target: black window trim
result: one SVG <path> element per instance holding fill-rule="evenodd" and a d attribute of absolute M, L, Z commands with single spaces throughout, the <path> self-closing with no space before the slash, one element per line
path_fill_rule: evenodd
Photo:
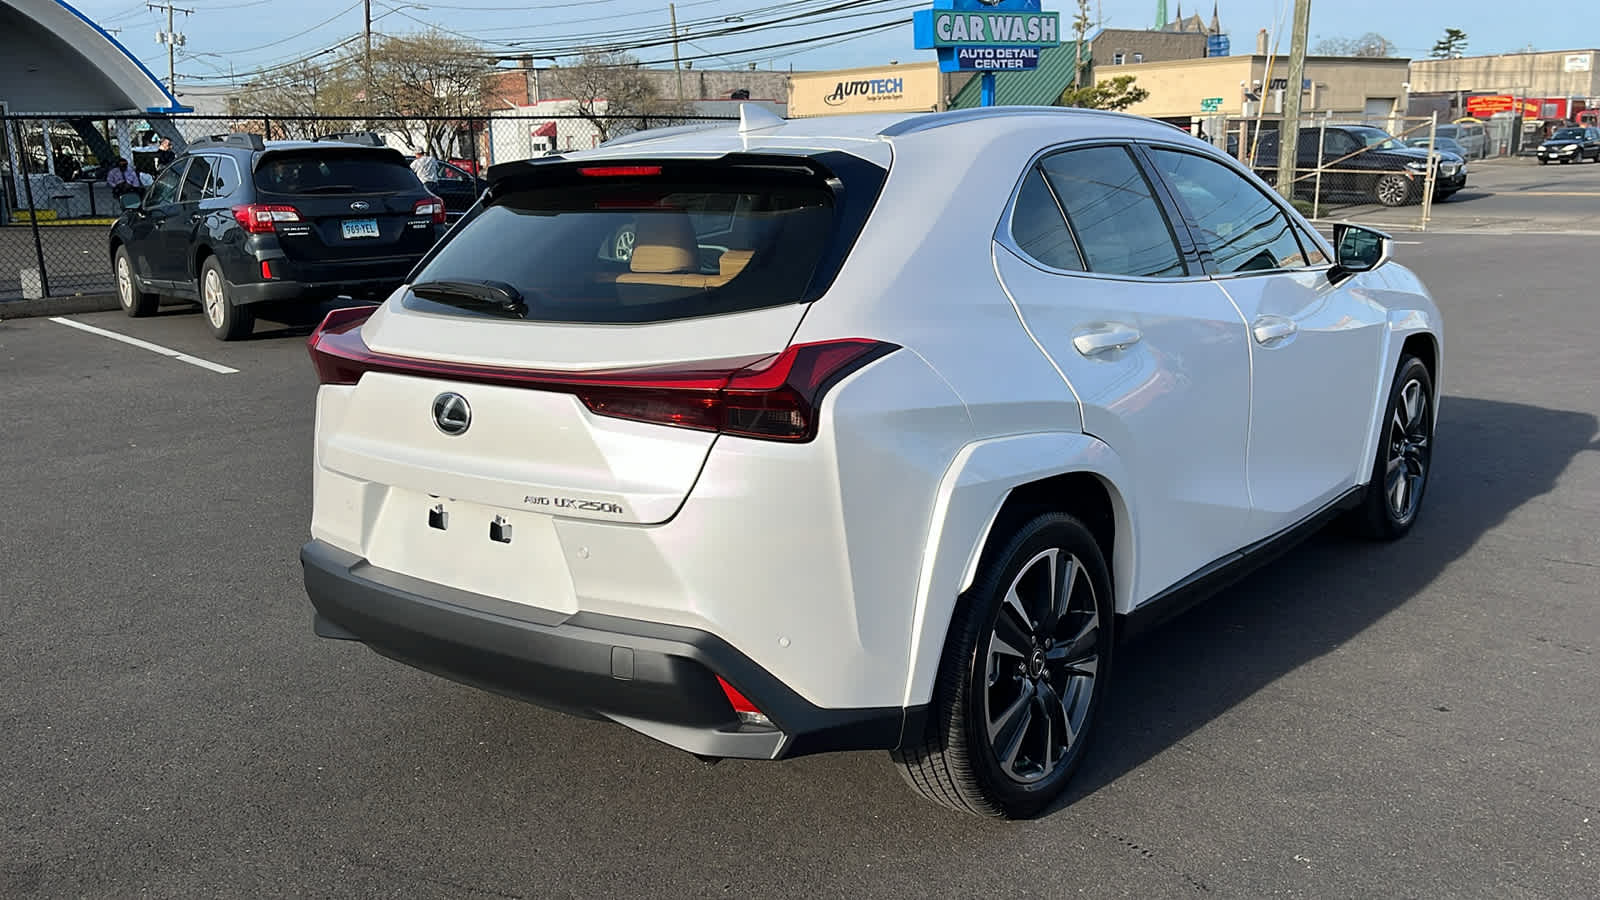
<path fill-rule="evenodd" d="M 1193 237 L 1179 210 L 1173 206 L 1171 196 L 1164 182 L 1156 178 L 1136 138 L 1102 138 L 1081 139 L 1049 145 L 1035 153 L 1021 170 L 995 229 L 993 240 L 1034 268 L 1054 275 L 1073 276 L 1114 281 L 1163 284 L 1211 280 L 1202 266 Z M 1028 176 L 1046 158 L 1060 153 L 1106 146 L 1122 148 L 1128 152 L 1150 188 L 1152 196 L 1165 220 L 1187 274 L 1167 277 L 1141 276 L 1088 270 L 1077 234 L 1069 216 L 1063 215 L 1085 268 L 1081 271 L 1058 269 L 1034 258 L 1021 248 L 1012 236 L 1012 221 L 1018 199 Z M 1053 197 L 1055 193 L 1047 178 L 1043 178 Z"/>
<path fill-rule="evenodd" d="M 1266 186 L 1259 177 L 1225 154 L 1210 153 L 1200 148 L 1156 140 L 1138 141 L 1141 156 L 1171 202 L 1178 210 L 1179 217 L 1197 249 L 1207 276 L 1215 281 L 1279 275 L 1302 272 L 1323 272 L 1332 267 L 1333 253 L 1314 226 L 1307 221 L 1275 191 Z M 1310 236 L 1326 262 L 1298 267 L 1225 273 L 1218 270 L 1210 249 L 1199 238 L 1200 232 L 1192 213 L 1149 154 L 1151 148 L 1188 154 L 1218 162 L 1250 184 L 1281 213 L 1285 215 L 1303 255 L 1309 257 L 1303 241 Z"/>

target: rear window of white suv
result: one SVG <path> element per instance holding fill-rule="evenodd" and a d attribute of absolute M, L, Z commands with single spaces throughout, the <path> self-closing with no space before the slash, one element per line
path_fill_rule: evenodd
<path fill-rule="evenodd" d="M 847 247 L 861 223 L 841 220 L 840 180 L 800 168 L 764 171 L 758 166 L 718 168 L 704 165 L 596 165 L 570 166 L 494 185 L 487 202 L 416 272 L 406 306 L 431 312 L 499 316 L 545 322 L 594 323 L 654 322 L 743 311 L 815 299 L 838 266 L 841 238 Z"/>

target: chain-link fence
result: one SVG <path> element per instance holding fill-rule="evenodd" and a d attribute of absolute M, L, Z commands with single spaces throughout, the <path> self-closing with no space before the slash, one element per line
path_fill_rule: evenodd
<path fill-rule="evenodd" d="M 1448 136 L 1435 117 L 1411 117 L 1395 115 L 1325 114 L 1298 119 L 1296 160 L 1293 181 L 1293 199 L 1302 211 L 1314 219 L 1355 219 L 1393 228 L 1424 230 L 1433 216 L 1435 203 L 1449 202 L 1465 188 L 1472 161 L 1481 157 L 1483 145 L 1475 141 L 1469 149 Z M 1225 118 L 1198 114 L 1190 130 L 1226 150 L 1272 185 L 1278 181 L 1285 123 L 1281 117 Z"/>
<path fill-rule="evenodd" d="M 240 132 L 256 134 L 267 140 L 306 140 L 344 134 L 371 133 L 406 154 L 421 151 L 453 166 L 459 176 L 481 175 L 492 164 L 591 148 L 606 140 L 640 130 L 700 123 L 715 125 L 726 119 L 684 116 L 662 117 L 563 114 L 534 116 L 496 112 L 476 119 L 315 117 L 258 115 L 226 117 L 164 116 L 0 115 L 0 300 L 105 292 L 113 288 L 107 231 L 121 213 L 119 194 L 148 185 L 160 168 L 195 140 Z"/>

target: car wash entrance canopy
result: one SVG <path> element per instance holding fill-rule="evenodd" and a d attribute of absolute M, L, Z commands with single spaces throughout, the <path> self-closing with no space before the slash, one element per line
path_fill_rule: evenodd
<path fill-rule="evenodd" d="M 0 109 L 14 113 L 91 113 L 148 112 L 171 113 L 187 111 L 137 58 L 89 18 L 63 0 L 0 0 Z"/>
<path fill-rule="evenodd" d="M 1040 50 L 1060 44 L 1059 13 L 1042 11 L 1040 0 L 935 0 L 933 8 L 916 11 L 913 18 L 915 46 L 920 49 L 933 49 L 937 51 L 941 71 L 971 71 L 986 72 L 1033 69 L 1037 67 Z"/>

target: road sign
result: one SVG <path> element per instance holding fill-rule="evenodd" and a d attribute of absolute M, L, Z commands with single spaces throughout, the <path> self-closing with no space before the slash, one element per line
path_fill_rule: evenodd
<path fill-rule="evenodd" d="M 1223 98 L 1217 97 L 1213 98 L 1205 98 L 1201 100 L 1201 112 L 1215 112 L 1219 111 Z"/>

